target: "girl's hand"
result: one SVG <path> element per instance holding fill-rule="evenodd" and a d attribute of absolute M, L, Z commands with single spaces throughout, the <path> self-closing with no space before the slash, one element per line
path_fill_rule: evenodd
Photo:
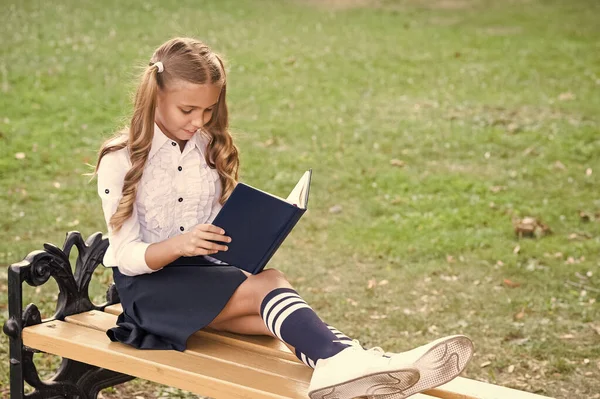
<path fill-rule="evenodd" d="M 216 253 L 219 251 L 228 251 L 228 246 L 219 244 L 207 240 L 211 240 L 228 243 L 231 242 L 231 238 L 224 235 L 224 230 L 211 224 L 201 224 L 195 226 L 188 232 L 180 236 L 181 240 L 179 246 L 179 252 L 181 256 L 192 257 L 190 256 L 208 255 Z"/>

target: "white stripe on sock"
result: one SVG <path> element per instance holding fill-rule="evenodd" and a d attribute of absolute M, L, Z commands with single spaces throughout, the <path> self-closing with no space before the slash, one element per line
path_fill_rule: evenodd
<path fill-rule="evenodd" d="M 274 325 L 274 321 L 281 312 L 283 308 L 294 303 L 302 303 L 308 307 L 308 305 L 300 298 L 296 296 L 290 296 L 280 301 L 277 305 L 273 307 L 270 313 L 265 322 L 267 326 L 271 331 L 271 332 L 275 333 Z"/>
<path fill-rule="evenodd" d="M 313 368 L 313 370 L 316 366 L 315 362 L 312 359 L 308 358 L 309 364 L 309 366 Z"/>
<path fill-rule="evenodd" d="M 302 303 L 297 303 L 284 310 L 277 319 L 277 321 L 274 326 L 274 334 L 282 340 L 281 334 L 280 329 L 281 331 L 281 326 L 287 317 L 297 310 L 304 308 L 311 308 L 304 302 L 300 302 Z"/>
<path fill-rule="evenodd" d="M 310 366 L 307 359 L 308 359 L 306 355 L 304 353 L 300 353 L 301 357 L 301 361 L 308 366 Z"/>
<path fill-rule="evenodd" d="M 279 294 L 272 298 L 265 306 L 261 315 L 263 319 L 266 323 L 265 317 L 269 314 L 270 309 L 280 300 L 284 298 L 291 297 L 299 298 L 301 299 L 299 295 L 289 292 L 285 292 L 280 294 Z"/>

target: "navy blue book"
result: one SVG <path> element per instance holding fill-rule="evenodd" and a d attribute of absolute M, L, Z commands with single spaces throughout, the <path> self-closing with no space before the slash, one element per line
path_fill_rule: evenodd
<path fill-rule="evenodd" d="M 232 242 L 227 244 L 229 251 L 220 251 L 210 256 L 230 265 L 238 267 L 252 274 L 257 274 L 263 269 L 302 216 L 306 212 L 312 173 L 312 168 L 304 173 L 286 200 L 243 183 L 238 183 L 230 196 L 212 223 L 225 231 L 225 235 L 231 237 Z"/>

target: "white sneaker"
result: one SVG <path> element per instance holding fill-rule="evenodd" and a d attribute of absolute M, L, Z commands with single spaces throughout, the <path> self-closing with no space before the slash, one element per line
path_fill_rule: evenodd
<path fill-rule="evenodd" d="M 391 356 L 392 360 L 392 364 L 404 365 L 409 364 L 419 370 L 420 378 L 418 382 L 404 391 L 387 395 L 371 395 L 369 399 L 403 399 L 420 392 L 437 387 L 448 382 L 458 376 L 464 369 L 472 356 L 474 348 L 472 341 L 467 337 L 463 335 L 456 335 L 441 338 L 430 343 L 402 353 L 386 353 L 385 356 Z"/>
<path fill-rule="evenodd" d="M 410 387 L 416 384 L 419 379 L 419 371 L 411 365 L 403 365 L 396 359 L 384 357 L 380 348 L 366 350 L 361 347 L 358 341 L 354 340 L 352 345 L 330 358 L 318 360 L 310 382 L 308 395 L 312 399 L 348 399 L 363 396 L 377 396 L 395 394 L 400 394 Z"/>

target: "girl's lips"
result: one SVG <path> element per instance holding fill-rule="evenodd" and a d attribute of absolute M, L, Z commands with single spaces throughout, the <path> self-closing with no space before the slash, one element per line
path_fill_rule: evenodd
<path fill-rule="evenodd" d="M 197 131 L 192 131 L 186 130 L 184 129 L 185 132 L 191 135 L 192 135 Z"/>

